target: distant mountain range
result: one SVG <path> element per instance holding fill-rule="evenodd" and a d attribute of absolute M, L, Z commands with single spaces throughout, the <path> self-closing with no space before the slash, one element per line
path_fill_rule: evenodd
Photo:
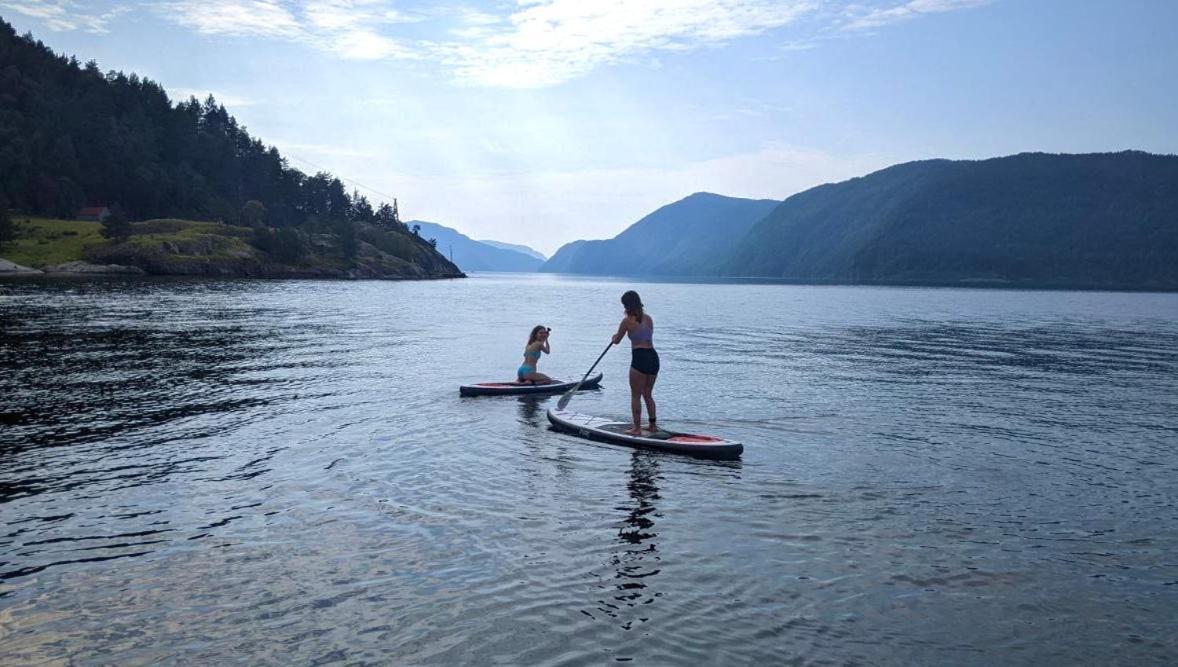
<path fill-rule="evenodd" d="M 545 262 L 543 255 L 527 247 L 496 242 L 476 241 L 452 228 L 426 221 L 413 220 L 405 223 L 411 228 L 415 225 L 420 225 L 420 236 L 427 239 L 432 238 L 437 240 L 437 250 L 445 257 L 453 256 L 452 260 L 462 271 L 534 272 Z"/>
<path fill-rule="evenodd" d="M 696 193 L 686 198 L 660 208 L 632 225 L 613 239 L 574 242 L 561 247 L 539 270 L 546 272 L 610 275 L 690 275 L 716 265 L 718 258 L 728 256 L 752 226 L 763 218 L 781 202 L 774 200 L 754 200 L 729 197 L 708 193 Z"/>
<path fill-rule="evenodd" d="M 527 246 L 507 243 L 490 240 L 479 240 L 478 242 L 502 249 L 510 250 L 522 253 L 538 259 L 543 262 L 548 259 L 545 255 Z"/>
<path fill-rule="evenodd" d="M 573 242 L 563 247 L 539 270 L 600 275 L 656 275 L 766 277 L 806 283 L 971 285 L 1178 290 L 1178 157 L 1132 152 L 1073 155 L 1031 153 L 976 161 L 929 160 L 902 164 L 844 182 L 816 187 L 779 202 L 746 200 L 699 193 L 653 212 L 611 240 Z"/>

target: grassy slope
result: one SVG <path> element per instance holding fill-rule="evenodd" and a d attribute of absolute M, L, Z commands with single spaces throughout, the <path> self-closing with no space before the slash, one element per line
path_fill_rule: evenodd
<path fill-rule="evenodd" d="M 159 219 L 133 223 L 133 234 L 126 243 L 141 251 L 156 253 L 159 257 L 178 262 L 190 259 L 199 259 L 203 261 L 235 260 L 257 257 L 257 251 L 245 241 L 253 234 L 249 228 L 232 226 L 214 222 L 202 222 L 173 219 Z"/>
<path fill-rule="evenodd" d="M 101 223 L 18 216 L 13 217 L 19 233 L 15 242 L 0 251 L 0 257 L 24 266 L 39 268 L 85 259 L 85 249 L 111 245 L 101 234 Z M 245 240 L 252 233 L 249 229 L 212 222 L 201 222 L 181 220 L 152 220 L 133 223 L 133 235 L 129 243 L 144 247 L 158 248 L 167 243 L 182 247 L 202 238 L 227 254 L 252 252 Z"/>
<path fill-rule="evenodd" d="M 0 257 L 24 266 L 39 268 L 82 259 L 85 247 L 107 243 L 100 233 L 101 224 L 94 222 L 61 220 L 13 215 L 19 233 L 16 241 L 0 250 Z"/>

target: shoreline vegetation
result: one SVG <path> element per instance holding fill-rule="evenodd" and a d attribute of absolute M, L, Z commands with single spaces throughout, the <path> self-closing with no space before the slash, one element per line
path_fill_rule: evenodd
<path fill-rule="evenodd" d="M 355 237 L 343 237 L 322 229 L 276 230 L 265 227 L 245 227 L 221 223 L 173 219 L 160 219 L 129 223 L 125 238 L 104 239 L 102 223 L 97 222 L 30 217 L 13 216 L 14 237 L 0 253 L 0 276 L 101 275 L 196 276 L 242 278 L 401 279 L 436 279 L 466 277 L 463 273 L 437 253 L 428 241 L 412 234 L 363 224 L 357 225 Z"/>

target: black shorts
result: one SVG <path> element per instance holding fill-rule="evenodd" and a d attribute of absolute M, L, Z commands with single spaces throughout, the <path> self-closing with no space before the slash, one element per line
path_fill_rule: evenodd
<path fill-rule="evenodd" d="M 660 366 L 659 357 L 657 353 L 654 349 L 642 348 L 633 348 L 632 353 L 631 369 L 632 368 L 646 375 L 658 375 Z"/>

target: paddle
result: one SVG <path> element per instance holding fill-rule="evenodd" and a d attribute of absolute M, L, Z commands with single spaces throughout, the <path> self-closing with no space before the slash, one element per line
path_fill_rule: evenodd
<path fill-rule="evenodd" d="M 583 383 L 589 376 L 597 365 L 613 345 L 612 341 L 606 347 L 601 354 L 579 382 L 561 397 L 557 405 L 557 410 L 564 410 L 571 398 L 579 389 Z"/>

